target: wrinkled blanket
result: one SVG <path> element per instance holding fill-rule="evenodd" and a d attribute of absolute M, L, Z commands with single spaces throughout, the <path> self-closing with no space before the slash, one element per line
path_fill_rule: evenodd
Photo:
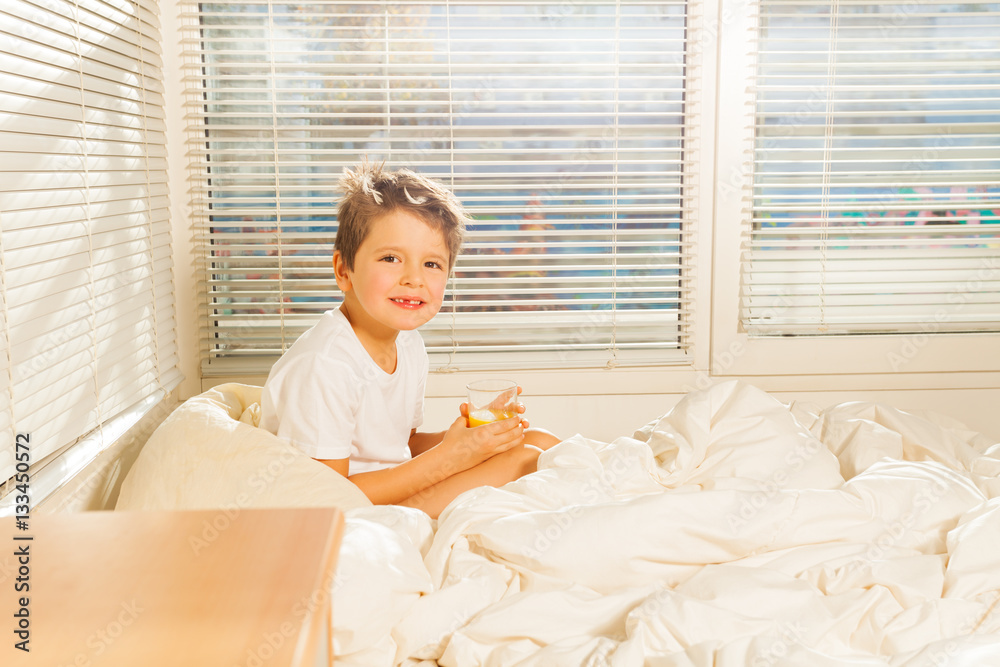
<path fill-rule="evenodd" d="M 537 472 L 497 489 L 486 487 L 463 493 L 434 522 L 421 512 L 397 506 L 349 509 L 334 594 L 334 640 L 337 665 L 477 666 L 682 666 L 689 667 L 1000 665 L 1000 445 L 941 416 L 911 414 L 872 403 L 850 403 L 827 408 L 782 403 L 752 386 L 732 381 L 687 396 L 673 410 L 633 433 L 606 444 L 575 435 L 542 455 Z"/>

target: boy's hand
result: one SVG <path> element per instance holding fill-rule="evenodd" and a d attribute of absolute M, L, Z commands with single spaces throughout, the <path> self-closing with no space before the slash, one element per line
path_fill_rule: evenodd
<path fill-rule="evenodd" d="M 504 452 L 523 443 L 524 437 L 524 430 L 528 425 L 517 416 L 471 428 L 467 424 L 467 405 L 462 403 L 462 416 L 456 419 L 445 434 L 440 447 L 448 452 L 450 461 L 463 470 L 473 467 L 497 454 Z M 523 406 L 519 406 L 519 412 L 523 412 Z"/>

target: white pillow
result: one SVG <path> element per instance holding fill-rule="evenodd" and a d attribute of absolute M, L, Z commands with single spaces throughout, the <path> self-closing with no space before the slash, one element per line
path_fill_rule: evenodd
<path fill-rule="evenodd" d="M 172 412 L 148 439 L 123 483 L 116 510 L 157 510 L 276 507 L 333 506 L 343 509 L 371 506 L 371 502 L 357 487 L 335 471 L 311 458 L 277 436 L 254 426 L 261 388 L 243 384 L 225 384 L 188 399 Z"/>

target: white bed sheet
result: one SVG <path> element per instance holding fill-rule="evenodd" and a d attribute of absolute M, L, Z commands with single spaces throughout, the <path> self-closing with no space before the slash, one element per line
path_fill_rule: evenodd
<path fill-rule="evenodd" d="M 435 522 L 419 511 L 396 507 L 350 508 L 334 592 L 334 641 L 337 665 L 476 666 L 694 666 L 698 667 L 888 665 L 894 667 L 1000 665 L 1000 445 L 941 416 L 910 414 L 871 403 L 849 403 L 822 410 L 803 404 L 786 405 L 750 385 L 730 381 L 687 396 L 673 410 L 630 435 L 606 444 L 575 435 L 542 455 L 537 472 L 501 488 L 477 488 L 456 499 Z"/>

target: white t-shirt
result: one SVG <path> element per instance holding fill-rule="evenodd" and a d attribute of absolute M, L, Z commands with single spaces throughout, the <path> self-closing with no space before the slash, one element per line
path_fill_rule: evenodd
<path fill-rule="evenodd" d="M 260 427 L 286 439 L 309 456 L 319 459 L 350 459 L 350 474 L 391 467 L 410 459 L 408 441 L 411 430 L 422 423 L 424 393 L 428 361 L 422 338 L 416 331 L 401 331 L 396 338 L 397 366 L 391 375 L 379 367 L 364 348 L 341 310 L 327 311 L 315 326 L 303 334 L 273 366 L 262 391 Z"/>

